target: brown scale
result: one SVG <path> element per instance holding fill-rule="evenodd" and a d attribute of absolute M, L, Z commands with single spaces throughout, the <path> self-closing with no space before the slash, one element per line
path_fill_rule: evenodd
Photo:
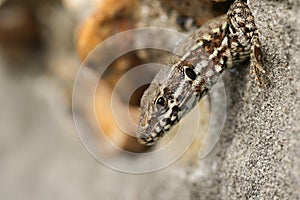
<path fill-rule="evenodd" d="M 203 45 L 206 52 L 210 55 L 214 52 L 214 46 L 211 45 L 211 41 L 203 40 Z"/>
<path fill-rule="evenodd" d="M 192 64 L 196 62 L 193 62 L 193 58 L 194 60 L 196 56 L 197 58 L 196 54 L 195 56 L 192 56 L 192 60 L 188 59 L 185 60 L 181 62 L 180 63 L 178 67 L 182 67 L 182 70 L 184 66 L 185 66 L 189 67 L 193 69 L 196 67 Z"/>
<path fill-rule="evenodd" d="M 220 59 L 218 59 L 218 63 L 215 63 L 215 64 L 227 65 L 225 64 L 227 59 L 228 59 L 228 55 L 226 55 L 226 50 L 228 49 L 224 49 L 224 48 L 218 52 L 218 56 L 216 56 Z M 227 66 L 223 67 L 221 68 L 227 68 L 225 67 Z M 223 63 L 223 64 L 221 62 L 222 59 Z"/>
<path fill-rule="evenodd" d="M 207 84 L 206 83 L 204 79 L 201 79 L 199 83 L 195 86 L 194 91 L 195 92 L 198 94 L 196 96 L 201 98 L 205 93 L 205 91 L 209 90 L 208 89 L 203 87 Z"/>
<path fill-rule="evenodd" d="M 221 28 L 217 29 L 220 30 L 216 33 L 212 33 L 211 36 L 212 38 L 211 42 L 211 46 L 218 47 L 220 47 L 223 40 L 225 36 L 225 30 L 224 32 Z"/>
<path fill-rule="evenodd" d="M 220 25 L 217 32 L 211 32 L 208 34 L 212 37 L 210 38 L 212 39 L 208 40 L 203 39 L 203 45 L 206 52 L 210 55 L 214 52 L 214 50 L 220 47 L 225 36 L 226 32 L 226 30 L 224 30 L 220 27 L 223 25 Z"/>

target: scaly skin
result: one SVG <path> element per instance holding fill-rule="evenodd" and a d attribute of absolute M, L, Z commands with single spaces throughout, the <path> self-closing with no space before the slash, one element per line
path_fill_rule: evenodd
<path fill-rule="evenodd" d="M 194 32 L 194 33 L 179 45 L 178 52 L 183 57 L 174 57 L 172 63 L 161 70 L 154 79 L 144 94 L 141 100 L 141 113 L 137 133 L 137 137 L 140 143 L 150 146 L 154 144 L 161 137 L 165 135 L 173 126 L 179 122 L 182 117 L 190 111 L 211 88 L 217 81 L 220 75 L 225 69 L 233 67 L 250 58 L 250 62 L 251 68 L 259 84 L 263 83 L 261 76 L 264 70 L 260 64 L 260 50 L 258 33 L 253 16 L 247 4 L 240 0 L 236 0 L 231 6 L 226 15 L 214 19 Z"/>

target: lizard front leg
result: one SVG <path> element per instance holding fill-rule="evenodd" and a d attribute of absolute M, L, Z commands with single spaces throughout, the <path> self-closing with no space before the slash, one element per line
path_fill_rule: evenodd
<path fill-rule="evenodd" d="M 265 85 L 266 82 L 265 81 L 262 75 L 263 73 L 264 75 L 265 71 L 261 64 L 261 53 L 260 44 L 257 32 L 253 37 L 251 41 L 251 46 L 250 59 L 250 63 L 251 71 L 254 76 L 256 81 L 260 86 Z"/>
<path fill-rule="evenodd" d="M 250 56 L 250 63 L 251 71 L 254 76 L 257 83 L 260 86 L 265 84 L 265 82 L 262 75 L 266 72 L 265 71 L 262 66 L 261 61 L 261 53 L 259 37 L 257 28 L 255 24 L 254 17 L 250 9 L 246 3 L 240 0 L 236 0 L 231 6 L 228 12 L 227 16 L 230 23 L 230 31 L 229 38 L 231 38 L 230 42 L 232 47 L 231 49 L 235 63 L 237 63 L 242 60 L 243 60 L 243 56 L 249 52 Z"/>

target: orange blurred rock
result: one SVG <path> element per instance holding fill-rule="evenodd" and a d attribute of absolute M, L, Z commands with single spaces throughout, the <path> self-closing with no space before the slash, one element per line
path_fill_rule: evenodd
<path fill-rule="evenodd" d="M 125 104 L 122 100 L 121 94 L 117 95 L 114 106 L 118 107 L 118 113 L 115 113 L 125 126 L 127 131 L 129 129 L 130 135 L 123 132 L 118 125 L 117 120 L 112 111 L 112 107 L 111 106 L 112 100 L 111 96 L 116 83 L 124 73 L 141 62 L 134 52 L 122 56 L 113 62 L 106 70 L 100 81 L 102 87 L 98 87 L 95 97 L 95 111 L 98 122 L 98 125 L 101 129 L 105 137 L 111 141 L 115 145 L 122 149 L 134 152 L 139 152 L 144 151 L 146 147 L 138 143 L 135 137 L 131 136 L 131 135 L 135 135 L 136 127 L 131 124 L 127 124 L 128 118 L 126 114 L 130 109 L 131 117 L 135 119 L 135 123 L 137 123 L 139 112 L 137 106 L 129 105 Z M 81 60 L 88 59 L 88 62 L 94 66 L 99 66 L 101 62 L 101 58 L 107 56 L 94 53 L 88 57 L 89 53 L 100 43 L 112 35 L 135 27 L 136 14 L 138 9 L 138 0 L 104 0 L 100 1 L 97 1 L 93 14 L 88 17 L 81 25 L 78 32 L 76 42 L 76 46 L 78 54 Z M 133 38 L 127 38 L 125 43 L 123 40 L 115 44 L 117 48 L 122 48 L 128 45 L 132 45 Z M 104 138 L 100 138 L 100 142 L 104 142 Z"/>
<path fill-rule="evenodd" d="M 94 13 L 84 21 L 79 30 L 76 43 L 77 51 L 81 59 L 84 60 L 86 57 L 96 45 L 110 36 L 116 33 L 124 31 L 129 29 L 134 28 L 136 11 L 138 4 L 138 0 L 101 0 L 97 5 Z"/>
<path fill-rule="evenodd" d="M 105 81 L 100 81 L 100 83 L 95 95 L 95 111 L 98 122 L 98 125 L 101 129 L 104 135 L 108 138 L 110 142 L 122 149 L 133 152 L 143 152 L 146 148 L 145 146 L 138 143 L 135 137 L 130 135 L 135 135 L 136 127 L 129 123 L 130 119 L 128 117 L 127 113 L 130 112 L 130 116 L 133 121 L 137 123 L 139 112 L 136 106 L 131 106 L 127 107 L 118 97 L 114 100 L 112 105 L 112 91 Z M 125 133 L 120 129 L 119 125 L 125 126 L 129 133 Z M 113 113 L 113 109 L 118 110 L 118 113 Z M 117 117 L 113 115 L 119 115 Z M 111 151 L 110 149 L 106 151 Z"/>
<path fill-rule="evenodd" d="M 211 1 L 205 0 L 160 0 L 161 2 L 170 6 L 181 14 L 185 16 L 190 17 L 194 19 L 198 25 L 202 25 L 206 22 L 212 18 L 220 15 L 226 13 L 230 5 L 230 1 L 226 2 L 222 2 L 224 1 L 222 0 L 215 1 L 220 3 L 215 3 Z"/>

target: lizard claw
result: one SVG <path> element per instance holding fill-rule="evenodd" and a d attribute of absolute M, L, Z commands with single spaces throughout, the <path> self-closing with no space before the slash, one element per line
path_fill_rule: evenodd
<path fill-rule="evenodd" d="M 266 85 L 266 82 L 264 78 L 263 79 L 263 74 L 265 74 L 265 70 L 263 68 L 261 64 L 256 61 L 252 61 L 254 62 L 251 62 L 251 74 L 254 75 L 255 80 L 258 86 L 262 86 L 261 87 Z"/>
<path fill-rule="evenodd" d="M 265 74 L 265 71 L 261 64 L 261 54 L 259 42 L 258 35 L 256 32 L 256 36 L 253 37 L 252 42 L 252 50 L 250 54 L 250 61 L 251 71 L 255 78 L 255 80 L 259 86 L 265 86 L 266 84 L 266 83 L 263 77 L 263 74 Z"/>

